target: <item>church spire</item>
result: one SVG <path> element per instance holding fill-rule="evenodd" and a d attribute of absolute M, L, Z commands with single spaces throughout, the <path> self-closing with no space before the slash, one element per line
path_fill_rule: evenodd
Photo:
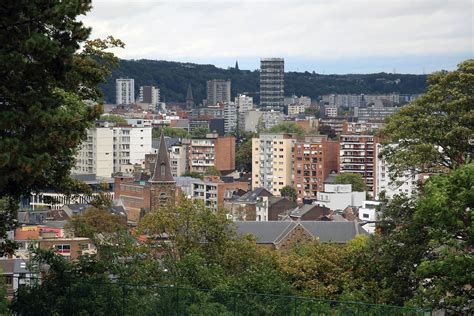
<path fill-rule="evenodd" d="M 191 84 L 188 84 L 186 99 L 186 109 L 190 109 L 189 110 L 194 108 L 194 102 L 193 95 L 192 91 Z"/>
<path fill-rule="evenodd" d="M 235 65 L 235 70 L 239 70 L 239 67 L 237 59 Z"/>
<path fill-rule="evenodd" d="M 174 182 L 174 179 L 172 175 L 168 156 L 168 152 L 165 141 L 163 131 L 160 137 L 160 142 L 158 151 L 157 156 L 155 162 L 154 171 L 150 182 Z"/>

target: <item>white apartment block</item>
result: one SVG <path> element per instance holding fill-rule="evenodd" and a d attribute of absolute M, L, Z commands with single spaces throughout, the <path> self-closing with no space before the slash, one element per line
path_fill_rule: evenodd
<path fill-rule="evenodd" d="M 249 111 L 253 109 L 253 97 L 247 96 L 244 94 L 239 94 L 239 96 L 235 97 L 235 104 L 237 108 L 239 113 L 244 113 Z"/>
<path fill-rule="evenodd" d="M 119 78 L 121 79 L 116 79 L 116 104 L 119 105 L 127 105 L 135 103 L 134 79 L 127 79 Z"/>
<path fill-rule="evenodd" d="M 76 157 L 76 166 L 72 172 L 76 174 L 96 174 L 97 177 L 111 177 L 112 174 L 120 171 L 122 165 L 126 165 L 137 164 L 144 165 L 145 155 L 152 152 L 152 127 L 137 127 L 129 126 L 119 127 L 111 126 L 107 123 L 103 123 L 93 128 L 87 130 L 87 138 L 82 144 Z"/>
<path fill-rule="evenodd" d="M 148 104 L 152 105 L 153 109 L 158 110 L 158 106 L 160 102 L 160 89 L 154 86 L 141 86 L 139 92 L 139 102 Z"/>
<path fill-rule="evenodd" d="M 169 147 L 170 165 L 173 178 L 174 177 L 182 176 L 188 169 L 188 147 L 185 143 L 180 145 L 173 145 Z"/>
<path fill-rule="evenodd" d="M 337 117 L 337 107 L 333 105 L 329 105 L 331 106 L 326 106 L 324 107 L 325 111 L 325 116 L 328 117 Z"/>
<path fill-rule="evenodd" d="M 307 107 L 307 106 L 303 104 L 295 103 L 296 104 L 292 104 L 288 105 L 288 115 L 293 116 L 303 113 L 304 113 Z"/>
<path fill-rule="evenodd" d="M 224 106 L 223 114 L 224 120 L 224 129 L 225 133 L 229 133 L 235 131 L 237 126 L 237 118 L 238 120 L 237 112 L 237 108 L 235 104 L 231 102 L 229 103 L 225 103 Z"/>
<path fill-rule="evenodd" d="M 351 206 L 360 207 L 365 199 L 366 197 L 366 192 L 358 192 L 352 191 L 352 184 L 324 184 L 324 192 L 317 192 L 317 202 L 315 203 L 325 206 L 334 211 L 337 210 L 344 210 L 346 207 Z"/>
<path fill-rule="evenodd" d="M 104 123 L 105 127 L 98 127 L 87 130 L 87 138 L 82 144 L 76 156 L 76 165 L 72 172 L 76 174 L 96 174 L 97 177 L 110 177 L 114 171 L 114 133 L 112 128 L 109 128 L 107 123 Z"/>
<path fill-rule="evenodd" d="M 378 142 L 375 146 L 376 151 L 375 170 L 375 195 L 378 199 L 380 195 L 383 191 L 388 199 L 392 199 L 396 194 L 402 194 L 411 197 L 417 190 L 417 185 L 420 179 L 420 175 L 411 174 L 407 173 L 405 176 L 399 177 L 393 180 L 390 179 L 389 166 L 385 160 L 378 158 L 379 154 L 382 149 L 383 145 Z"/>
<path fill-rule="evenodd" d="M 377 208 L 381 203 L 382 202 L 374 201 L 363 201 L 362 205 L 359 209 L 358 211 L 360 220 L 368 222 L 365 226 L 364 224 L 364 229 L 371 234 L 375 233 L 376 226 L 376 222 L 379 218 L 377 210 Z"/>
<path fill-rule="evenodd" d="M 287 185 L 292 185 L 292 171 L 293 167 L 292 160 L 292 149 L 296 140 L 287 134 L 261 134 L 259 138 L 252 138 L 252 189 L 263 187 L 276 196 L 280 196 L 280 190 Z"/>

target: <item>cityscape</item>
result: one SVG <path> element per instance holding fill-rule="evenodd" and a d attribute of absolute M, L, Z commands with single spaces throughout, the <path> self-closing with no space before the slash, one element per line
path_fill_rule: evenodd
<path fill-rule="evenodd" d="M 118 58 L 128 47 L 119 34 L 92 40 L 87 21 L 94 21 L 105 5 L 99 2 L 97 13 L 89 0 L 2 4 L 0 61 L 2 76 L 0 95 L 0 315 L 471 315 L 474 310 L 473 287 L 474 265 L 473 213 L 474 203 L 474 59 L 462 58 L 447 70 L 440 68 L 429 74 L 386 72 L 359 74 L 326 74 L 288 69 L 299 58 L 281 51 L 251 59 L 237 56 L 228 68 L 185 61 L 164 61 L 151 58 Z M 469 34 L 472 58 L 474 36 Z M 248 65 L 258 64 L 258 69 L 248 71 Z M 91 10 L 92 18 L 82 18 Z"/>

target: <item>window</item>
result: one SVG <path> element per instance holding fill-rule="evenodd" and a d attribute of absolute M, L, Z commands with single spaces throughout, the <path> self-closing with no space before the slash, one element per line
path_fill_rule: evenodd
<path fill-rule="evenodd" d="M 56 247 L 57 252 L 63 254 L 70 254 L 71 250 L 71 248 L 70 244 L 59 244 L 54 246 L 55 249 Z"/>
<path fill-rule="evenodd" d="M 363 218 L 369 218 L 369 214 L 364 213 L 363 216 Z"/>

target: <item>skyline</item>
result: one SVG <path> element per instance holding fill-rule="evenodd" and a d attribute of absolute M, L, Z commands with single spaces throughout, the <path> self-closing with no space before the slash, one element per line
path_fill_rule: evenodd
<path fill-rule="evenodd" d="M 93 28 L 92 38 L 112 35 L 126 42 L 125 49 L 114 50 L 118 57 L 125 59 L 152 59 L 215 65 L 221 68 L 232 67 L 237 59 L 241 69 L 255 70 L 259 68 L 260 57 L 285 57 L 285 70 L 329 74 L 389 72 L 423 74 L 443 69 L 452 70 L 462 61 L 474 56 L 473 26 L 473 3 L 463 0 L 449 2 L 426 0 L 389 2 L 363 1 L 238 1 L 155 1 L 145 0 L 134 2 L 99 0 L 94 2 L 92 11 L 82 19 L 86 25 Z M 265 32 L 255 32 L 267 28 Z"/>

